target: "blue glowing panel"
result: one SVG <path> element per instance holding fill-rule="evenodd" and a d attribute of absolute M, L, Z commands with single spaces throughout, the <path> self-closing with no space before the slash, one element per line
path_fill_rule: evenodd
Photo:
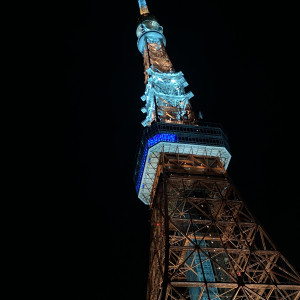
<path fill-rule="evenodd" d="M 149 148 L 150 148 L 160 142 L 173 142 L 173 143 L 178 141 L 177 135 L 175 134 L 171 134 L 165 133 L 167 134 L 157 134 L 150 138 L 148 140 L 144 150 L 143 157 L 141 163 L 138 177 L 136 185 L 136 190 L 138 194 L 140 187 L 140 186 L 145 166 L 147 156 Z"/>
<path fill-rule="evenodd" d="M 163 141 L 168 142 L 176 142 L 177 138 L 178 137 L 174 134 L 158 134 L 154 136 L 153 137 L 148 139 L 148 146 L 149 148 L 153 146 L 159 142 Z"/>
<path fill-rule="evenodd" d="M 140 186 L 140 185 L 142 178 L 144 170 L 146 159 L 148 152 L 148 147 L 146 144 L 144 151 L 140 167 L 139 174 L 137 179 L 136 188 L 137 193 L 139 192 Z"/>

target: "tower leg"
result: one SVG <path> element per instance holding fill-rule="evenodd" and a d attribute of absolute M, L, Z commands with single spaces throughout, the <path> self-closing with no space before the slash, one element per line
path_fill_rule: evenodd
<path fill-rule="evenodd" d="M 161 153 L 161 172 L 151 208 L 151 238 L 148 292 L 147 300 L 180 299 L 203 300 L 256 299 L 298 299 L 300 291 L 300 276 L 287 261 L 277 249 L 261 226 L 254 218 L 237 191 L 222 165 L 221 161 L 215 157 Z"/>

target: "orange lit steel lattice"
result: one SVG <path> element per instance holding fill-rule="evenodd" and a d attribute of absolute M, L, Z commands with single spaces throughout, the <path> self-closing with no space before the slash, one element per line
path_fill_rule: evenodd
<path fill-rule="evenodd" d="M 163 153 L 160 160 L 160 170 L 157 191 L 151 204 L 151 243 L 147 300 L 166 299 L 208 299 L 212 300 L 239 299 L 300 299 L 300 276 L 277 249 L 261 226 L 254 218 L 235 188 L 218 158 L 212 157 Z M 211 271 L 214 279 L 210 276 Z"/>

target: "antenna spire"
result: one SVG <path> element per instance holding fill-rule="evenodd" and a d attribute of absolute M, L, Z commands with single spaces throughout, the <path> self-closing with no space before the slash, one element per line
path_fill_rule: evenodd
<path fill-rule="evenodd" d="M 142 15 L 149 14 L 148 6 L 147 5 L 146 0 L 138 0 L 140 10 L 140 14 Z"/>

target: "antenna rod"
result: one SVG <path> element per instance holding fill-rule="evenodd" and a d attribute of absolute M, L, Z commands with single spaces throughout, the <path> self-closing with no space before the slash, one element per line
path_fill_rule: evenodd
<path fill-rule="evenodd" d="M 147 7 L 146 0 L 138 0 L 140 10 L 140 14 L 142 15 L 149 14 L 148 5 Z"/>

